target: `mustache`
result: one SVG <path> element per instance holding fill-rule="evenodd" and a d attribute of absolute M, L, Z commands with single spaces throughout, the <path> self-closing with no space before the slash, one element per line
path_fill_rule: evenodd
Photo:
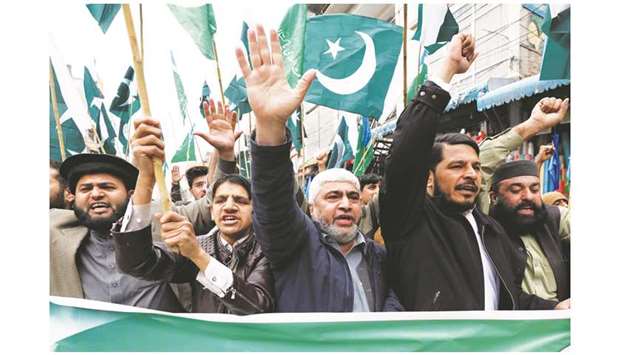
<path fill-rule="evenodd" d="M 459 184 L 458 183 L 455 187 L 456 190 L 473 190 L 474 192 L 478 192 L 480 189 L 473 181 L 471 182 L 467 182 Z"/>

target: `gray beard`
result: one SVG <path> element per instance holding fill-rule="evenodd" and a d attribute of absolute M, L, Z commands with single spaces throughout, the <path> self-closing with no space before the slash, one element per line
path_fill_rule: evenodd
<path fill-rule="evenodd" d="M 338 231 L 338 229 L 332 225 L 328 224 L 321 219 L 319 222 L 323 231 L 330 237 L 332 238 L 340 245 L 346 244 L 350 242 L 355 239 L 359 232 L 359 228 L 357 224 L 355 224 L 352 231 L 348 232 L 344 232 Z"/>

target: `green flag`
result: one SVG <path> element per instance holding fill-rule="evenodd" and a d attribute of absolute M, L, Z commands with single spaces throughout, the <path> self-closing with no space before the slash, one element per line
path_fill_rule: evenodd
<path fill-rule="evenodd" d="M 173 163 L 177 162 L 196 161 L 194 139 L 192 134 L 188 133 L 183 142 L 170 161 Z"/>
<path fill-rule="evenodd" d="M 207 4 L 197 7 L 184 7 L 171 4 L 167 5 L 180 24 L 190 35 L 195 44 L 197 45 L 204 56 L 211 60 L 215 60 L 215 53 L 213 36 L 216 32 L 217 28 L 213 9 L 211 4 Z"/>
<path fill-rule="evenodd" d="M 66 157 L 82 152 L 85 148 L 84 140 L 81 132 L 71 116 L 71 113 L 63 97 L 56 75 L 55 70 L 50 60 L 51 71 L 52 79 L 54 83 L 57 108 L 60 119 L 61 129 L 63 137 L 65 152 Z M 55 116 L 52 103 L 51 86 L 50 89 L 49 113 L 50 131 L 50 159 L 58 161 L 62 160 Z"/>
<path fill-rule="evenodd" d="M 238 160 L 239 170 L 239 174 L 246 178 L 246 179 L 251 180 L 251 159 L 250 152 L 249 148 L 240 150 Z M 244 135 L 243 137 L 246 148 L 249 147 L 248 136 Z"/>
<path fill-rule="evenodd" d="M 402 28 L 380 20 L 360 16 L 337 14 L 335 15 L 315 16 L 307 20 L 306 26 L 303 70 L 317 68 L 317 78 L 311 86 L 306 96 L 306 101 L 336 109 L 379 118 L 383 111 L 385 97 L 390 84 L 402 45 Z"/>
<path fill-rule="evenodd" d="M 303 71 L 304 38 L 306 29 L 307 9 L 307 4 L 295 4 L 288 10 L 279 27 L 278 33 L 285 65 L 287 75 L 287 79 L 291 87 L 295 87 L 298 80 L 302 77 Z"/>
<path fill-rule="evenodd" d="M 103 147 L 106 154 L 116 155 L 116 150 L 115 143 L 116 133 L 113 125 L 108 115 L 103 101 L 104 97 L 94 81 L 90 72 L 86 66 L 84 68 L 84 79 L 83 86 L 89 114 L 95 124 L 97 135 L 103 144 Z"/>
<path fill-rule="evenodd" d="M 452 36 L 459 32 L 459 27 L 447 4 L 418 4 L 418 22 L 416 31 L 414 34 L 413 39 L 420 42 L 420 45 L 426 49 L 429 55 L 432 54 L 451 40 Z"/>
<path fill-rule="evenodd" d="M 87 4 L 86 6 L 91 14 L 95 19 L 103 32 L 106 33 L 108 29 L 118 12 L 121 6 L 120 4 Z"/>
<path fill-rule="evenodd" d="M 540 80 L 570 79 L 570 5 L 562 5 L 552 4 L 546 7 L 546 13 L 544 21 L 542 25 L 542 30 L 547 36 L 540 73 Z"/>
<path fill-rule="evenodd" d="M 426 60 L 427 52 L 424 48 L 422 51 L 422 56 L 420 60 L 420 67 L 419 71 L 417 75 L 414 79 L 407 93 L 407 101 L 411 101 L 415 96 L 418 92 L 423 83 L 427 80 L 428 72 L 428 67 L 425 61 Z"/>
<path fill-rule="evenodd" d="M 172 64 L 172 68 L 174 80 L 177 93 L 177 97 L 179 102 L 180 111 L 183 118 L 182 122 L 184 125 L 187 118 L 187 98 L 185 94 L 183 85 L 179 74 L 178 74 L 176 65 L 172 51 L 170 52 Z"/>
<path fill-rule="evenodd" d="M 224 93 L 225 97 L 229 99 L 232 104 L 231 110 L 237 110 L 239 116 L 240 118 L 243 114 L 251 112 L 251 108 L 248 101 L 246 85 L 245 81 L 243 77 L 237 78 L 236 74 L 233 79 L 232 79 Z"/>
<path fill-rule="evenodd" d="M 303 130 L 301 124 L 300 116 L 300 112 L 301 108 L 299 106 L 288 119 L 286 125 L 291 133 L 293 146 L 299 154 L 302 147 L 302 132 Z"/>
<path fill-rule="evenodd" d="M 129 152 L 129 123 L 134 114 L 140 109 L 140 103 L 134 78 L 134 70 L 130 65 L 124 77 L 117 90 L 117 94 L 110 103 L 110 113 L 114 114 L 120 119 L 119 136 L 119 140 L 123 147 L 123 152 L 126 156 Z"/>
<path fill-rule="evenodd" d="M 363 175 L 368 167 L 374 159 L 374 152 L 372 136 L 368 117 L 362 116 L 359 128 L 357 146 L 357 151 L 352 171 L 357 176 Z"/>
<path fill-rule="evenodd" d="M 339 168 L 343 167 L 344 163 L 349 160 L 353 158 L 352 148 L 349 141 L 348 134 L 348 126 L 344 115 L 341 119 L 335 139 L 332 148 L 330 157 L 326 168 Z"/>

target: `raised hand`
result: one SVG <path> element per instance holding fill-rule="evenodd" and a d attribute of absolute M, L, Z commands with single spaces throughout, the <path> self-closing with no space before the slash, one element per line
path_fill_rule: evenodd
<path fill-rule="evenodd" d="M 271 50 L 270 50 L 264 29 L 260 24 L 256 30 L 248 30 L 248 40 L 250 56 L 253 68 L 251 70 L 241 48 L 236 48 L 236 54 L 239 65 L 246 82 L 249 102 L 256 117 L 256 139 L 258 144 L 265 145 L 278 145 L 283 143 L 286 121 L 302 101 L 312 81 L 316 75 L 314 70 L 307 71 L 299 81 L 296 88 L 292 89 L 287 82 L 281 48 L 277 34 L 273 29 L 270 33 Z"/>
<path fill-rule="evenodd" d="M 182 177 L 181 178 L 180 170 L 178 165 L 174 165 L 172 168 L 171 173 L 172 182 L 177 185 L 180 181 Z"/>
<path fill-rule="evenodd" d="M 227 160 L 234 160 L 234 143 L 239 138 L 242 133 L 241 131 L 235 133 L 234 129 L 236 125 L 237 117 L 236 112 L 230 112 L 228 105 L 224 106 L 218 100 L 217 108 L 213 99 L 210 99 L 209 102 L 204 102 L 203 107 L 209 128 L 209 132 L 197 132 L 193 134 L 204 139 L 216 149 L 217 149 L 221 157 Z"/>
<path fill-rule="evenodd" d="M 479 54 L 475 52 L 475 41 L 472 35 L 460 33 L 453 36 L 447 47 L 448 51 L 447 55 L 444 59 L 441 69 L 439 73 L 442 80 L 449 83 L 453 76 L 457 74 L 465 73 Z"/>
<path fill-rule="evenodd" d="M 161 131 L 159 121 L 146 117 L 143 118 L 139 118 L 133 121 L 134 127 L 134 132 L 131 138 L 131 143 L 133 159 L 133 164 L 138 168 L 139 172 L 138 178 L 132 199 L 134 203 L 138 205 L 151 203 L 152 191 L 155 182 L 155 178 L 153 166 L 153 159 L 158 158 L 164 162 L 164 144 L 161 138 Z"/>
<path fill-rule="evenodd" d="M 529 120 L 540 131 L 554 127 L 562 121 L 568 111 L 569 105 L 569 98 L 563 100 L 551 97 L 552 98 L 545 97 L 536 104 L 531 113 Z"/>

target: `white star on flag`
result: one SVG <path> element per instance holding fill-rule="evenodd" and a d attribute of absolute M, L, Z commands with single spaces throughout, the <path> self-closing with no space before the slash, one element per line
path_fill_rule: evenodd
<path fill-rule="evenodd" d="M 330 53 L 332 56 L 334 60 L 339 52 L 345 49 L 341 47 L 339 43 L 341 39 L 342 38 L 338 38 L 335 42 L 333 42 L 328 39 L 326 39 L 326 41 L 329 47 L 323 54 L 325 54 Z"/>

